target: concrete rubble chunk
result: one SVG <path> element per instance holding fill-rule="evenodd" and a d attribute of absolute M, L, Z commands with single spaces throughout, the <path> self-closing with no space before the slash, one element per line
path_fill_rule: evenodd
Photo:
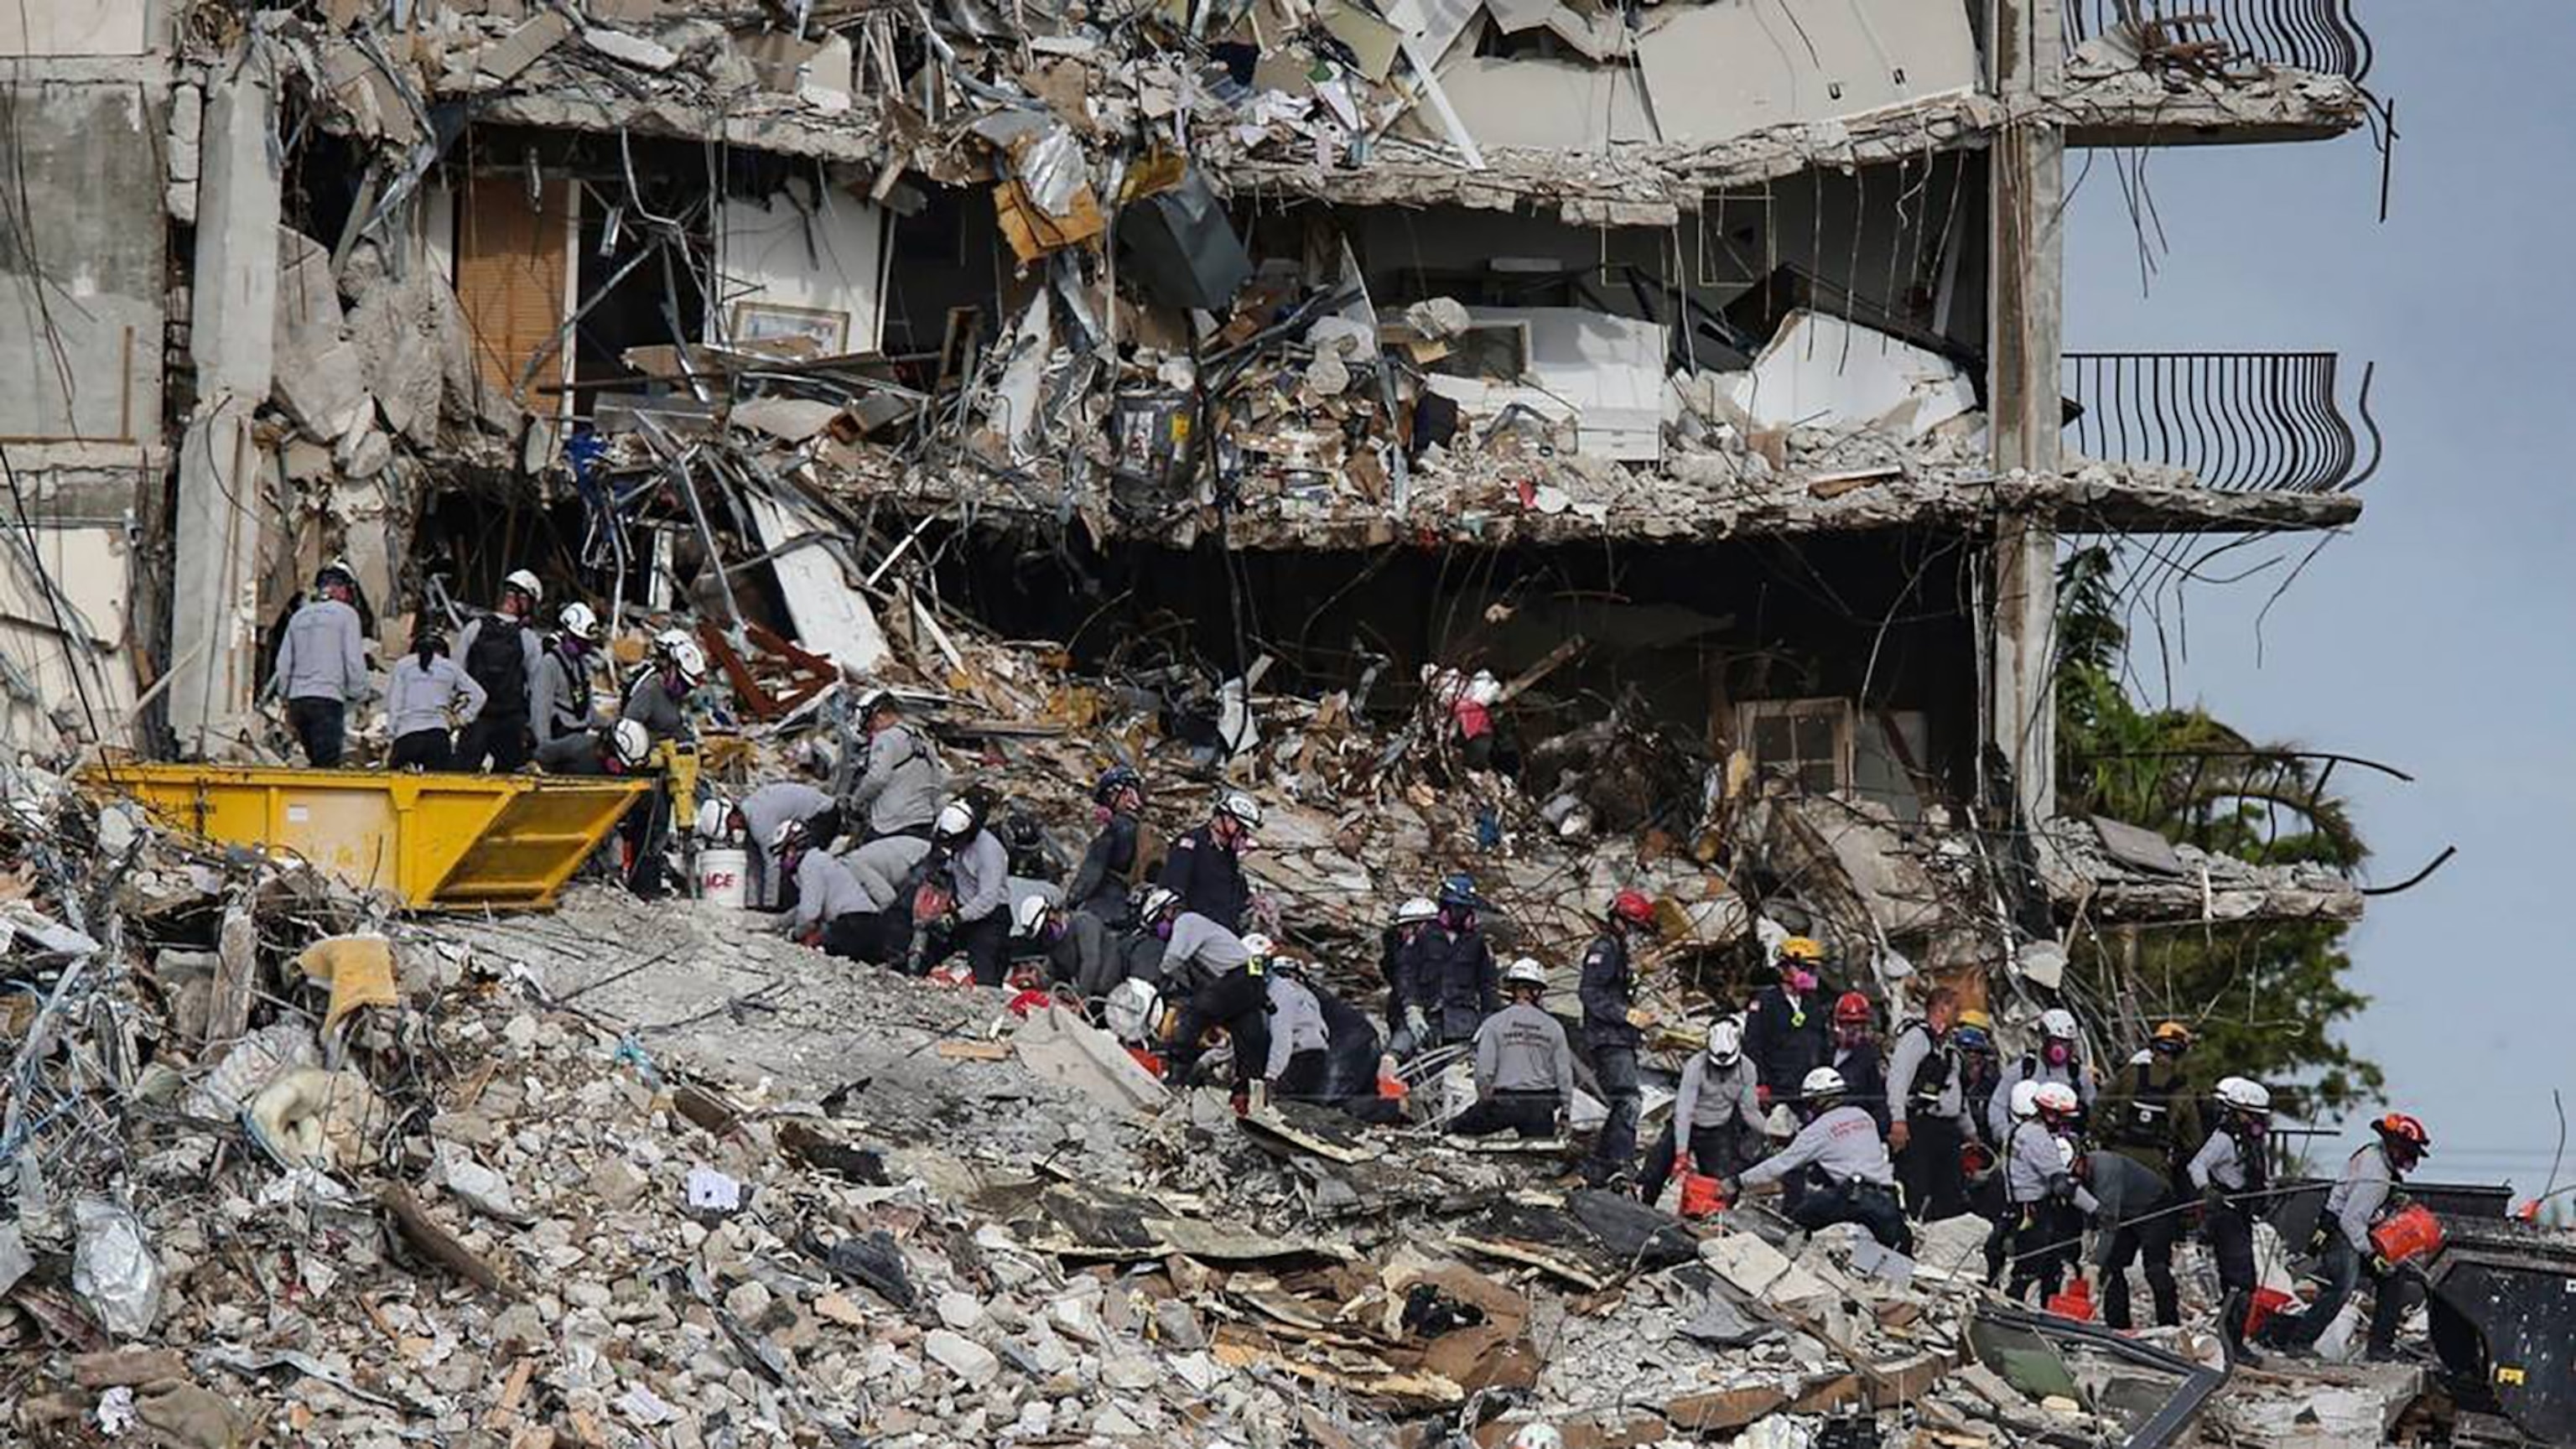
<path fill-rule="evenodd" d="M 992 1381 L 1000 1366 L 998 1357 L 971 1339 L 947 1329 L 934 1329 L 923 1337 L 923 1351 L 971 1387 L 979 1388 Z"/>

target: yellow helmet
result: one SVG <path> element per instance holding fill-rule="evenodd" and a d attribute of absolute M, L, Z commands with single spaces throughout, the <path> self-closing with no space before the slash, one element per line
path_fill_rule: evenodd
<path fill-rule="evenodd" d="M 1814 963 L 1822 962 L 1825 955 L 1824 949 L 1818 941 L 1805 936 L 1793 936 L 1783 940 L 1778 949 L 1779 959 Z"/>
<path fill-rule="evenodd" d="M 2192 1043 L 2192 1035 L 2187 1026 L 2176 1020 L 2166 1020 L 2156 1025 L 2151 1034 L 2151 1042 L 2154 1047 L 2172 1051 L 2186 1050 Z"/>
<path fill-rule="evenodd" d="M 1986 1011 L 1972 1008 L 1959 1011 L 1954 1025 L 1961 1028 L 1971 1028 L 1983 1032 L 1991 1033 L 1993 1028 L 1992 1018 Z"/>

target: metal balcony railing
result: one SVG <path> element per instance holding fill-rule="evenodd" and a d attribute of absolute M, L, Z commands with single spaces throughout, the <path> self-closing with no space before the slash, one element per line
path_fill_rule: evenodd
<path fill-rule="evenodd" d="M 2257 353 L 2069 352 L 2062 357 L 2065 394 L 2080 410 L 2067 425 L 2069 447 L 2103 461 L 2148 462 L 2189 469 L 2205 487 L 2229 491 L 2331 492 L 2355 488 L 2376 470 L 2380 452 L 2380 432 L 2368 409 L 2375 364 L 2365 368 L 2352 413 L 2368 436 L 2368 463 L 2339 401 L 2338 357 L 2331 353 Z"/>
<path fill-rule="evenodd" d="M 2374 56 L 2370 39 L 2351 12 L 2351 0 L 2064 0 L 2065 39 L 2069 50 L 2125 24 L 2132 26 L 2149 46 L 2151 57 L 2201 70 L 2221 71 L 2250 62 L 2338 75 L 2359 83 L 2368 73 Z"/>

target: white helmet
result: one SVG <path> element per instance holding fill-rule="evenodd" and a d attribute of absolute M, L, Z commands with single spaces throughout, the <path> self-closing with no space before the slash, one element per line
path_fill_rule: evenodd
<path fill-rule="evenodd" d="M 2036 1116 L 2037 1108 L 2037 1097 L 2040 1084 L 2032 1080 L 2023 1080 L 2013 1085 L 2008 1098 L 2010 1116 L 2016 1120 L 2028 1120 Z"/>
<path fill-rule="evenodd" d="M 536 576 L 529 570 L 523 568 L 510 572 L 503 580 L 503 589 L 517 591 L 526 595 L 532 605 L 542 601 L 542 586 Z"/>
<path fill-rule="evenodd" d="M 1819 1066 L 1806 1074 L 1801 1084 L 1801 1096 L 1810 1100 L 1843 1095 L 1849 1090 L 1842 1073 L 1830 1066 Z"/>
<path fill-rule="evenodd" d="M 1049 903 L 1042 895 L 1032 894 L 1022 898 L 1014 908 L 1014 925 L 1019 935 L 1035 937 L 1045 922 L 1050 909 Z"/>
<path fill-rule="evenodd" d="M 1178 905 L 1180 898 L 1176 892 L 1162 886 L 1155 886 L 1148 889 L 1140 905 L 1140 918 L 1149 924 Z"/>
<path fill-rule="evenodd" d="M 1241 943 L 1250 959 L 1257 962 L 1267 960 L 1276 949 L 1276 944 L 1271 937 L 1263 933 L 1255 932 L 1240 937 Z"/>
<path fill-rule="evenodd" d="M 1231 817 L 1248 829 L 1259 829 L 1263 821 L 1263 814 L 1260 804 L 1249 794 L 1239 791 L 1226 794 L 1218 804 L 1217 813 Z"/>
<path fill-rule="evenodd" d="M 653 742 L 649 731 L 640 722 L 633 720 L 618 720 L 610 731 L 610 743 L 615 757 L 628 768 L 642 767 L 649 758 Z"/>
<path fill-rule="evenodd" d="M 2071 1086 L 2058 1082 L 2037 1083 L 2033 1098 L 2035 1110 L 2049 1116 L 2064 1117 L 2073 1115 L 2079 1108 L 2079 1097 Z"/>
<path fill-rule="evenodd" d="M 1743 1028 L 1740 1018 L 1726 1017 L 1712 1024 L 1708 1031 L 1705 1051 L 1710 1062 L 1722 1068 L 1732 1066 L 1741 1059 Z"/>
<path fill-rule="evenodd" d="M 1501 979 L 1504 987 L 1523 986 L 1533 986 L 1544 989 L 1547 984 L 1547 973 L 1543 963 L 1532 957 L 1524 956 L 1516 959 L 1506 968 Z"/>
<path fill-rule="evenodd" d="M 1301 979 L 1306 976 L 1309 964 L 1305 959 L 1291 953 L 1275 952 L 1269 957 L 1268 968 L 1273 973 Z"/>
<path fill-rule="evenodd" d="M 2043 1036 L 2050 1040 L 2074 1041 L 2079 1034 L 2079 1028 L 2075 1018 L 2071 1012 L 2062 1008 L 2051 1008 L 2041 1014 L 2038 1025 Z"/>
<path fill-rule="evenodd" d="M 1475 704 L 1489 707 L 1500 701 L 1502 685 L 1489 670 L 1479 669 L 1469 679 L 1464 691 L 1464 698 Z"/>
<path fill-rule="evenodd" d="M 1522 1426 L 1505 1445 L 1505 1449 L 1564 1449 L 1564 1438 L 1557 1429 L 1543 1422 L 1532 1422 Z"/>
<path fill-rule="evenodd" d="M 802 819 L 791 818 L 781 822 L 773 828 L 767 845 L 772 856 L 780 855 L 790 848 L 805 843 L 808 833 L 805 823 Z"/>
<path fill-rule="evenodd" d="M 586 642 L 597 643 L 600 636 L 600 622 L 595 612 L 584 602 L 574 601 L 563 606 L 558 616 L 558 623 L 562 632 Z"/>
<path fill-rule="evenodd" d="M 1438 915 L 1438 907 L 1431 899 L 1417 896 L 1404 901 L 1395 911 L 1393 919 L 1395 925 L 1402 925 L 1426 923 L 1436 919 Z"/>
<path fill-rule="evenodd" d="M 963 800 L 953 800 L 941 807 L 936 817 L 933 829 L 934 838 L 945 840 L 963 839 L 973 830 L 975 822 L 973 809 Z"/>
<path fill-rule="evenodd" d="M 712 796 L 701 804 L 697 813 L 695 826 L 698 837 L 710 841 L 721 841 L 731 834 L 734 803 L 721 794 Z"/>
<path fill-rule="evenodd" d="M 2253 1114 L 2268 1114 L 2271 1108 L 2271 1098 L 2267 1087 L 2260 1083 L 2240 1076 L 2231 1076 L 2220 1079 L 2215 1088 L 2215 1096 L 2225 1106 Z"/>
<path fill-rule="evenodd" d="M 901 709 L 901 701 L 892 690 L 882 687 L 872 687 L 864 692 L 858 700 L 854 717 L 863 722 L 871 715 L 881 709 Z"/>
<path fill-rule="evenodd" d="M 662 631 L 654 640 L 654 652 L 658 657 L 671 663 L 685 682 L 694 685 L 706 676 L 707 662 L 703 649 L 688 632 L 674 628 Z"/>

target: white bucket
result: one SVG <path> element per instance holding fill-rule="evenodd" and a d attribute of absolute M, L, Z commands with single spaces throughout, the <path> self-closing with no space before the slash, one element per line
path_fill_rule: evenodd
<path fill-rule="evenodd" d="M 739 849 L 709 848 L 700 851 L 698 857 L 698 878 L 701 897 L 710 903 L 741 910 L 747 905 L 747 852 Z"/>

